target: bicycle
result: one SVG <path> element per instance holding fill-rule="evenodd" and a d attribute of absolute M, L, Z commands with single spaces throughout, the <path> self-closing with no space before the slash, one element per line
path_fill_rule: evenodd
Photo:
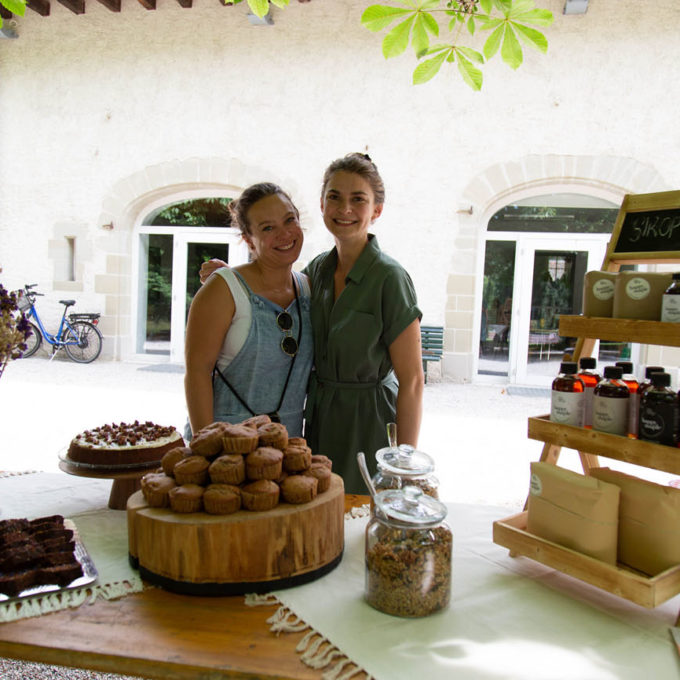
<path fill-rule="evenodd" d="M 23 312 L 29 320 L 33 318 L 38 324 L 29 321 L 32 332 L 26 342 L 28 347 L 21 357 L 26 358 L 36 353 L 41 346 L 44 338 L 52 347 L 53 359 L 59 349 L 64 349 L 69 357 L 76 363 L 91 363 L 98 358 L 102 350 L 103 338 L 97 326 L 101 315 L 97 313 L 72 313 L 67 316 L 67 309 L 76 304 L 76 300 L 59 300 L 65 306 L 57 333 L 53 334 L 48 332 L 38 314 L 35 304 L 36 297 L 45 295 L 34 290 L 37 284 L 27 285 L 21 290 L 17 291 L 19 310 Z"/>

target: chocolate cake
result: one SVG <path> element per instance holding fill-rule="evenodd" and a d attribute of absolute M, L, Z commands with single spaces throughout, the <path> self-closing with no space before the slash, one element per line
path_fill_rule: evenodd
<path fill-rule="evenodd" d="M 184 446 L 184 440 L 174 427 L 157 425 L 149 421 L 142 423 L 137 421 L 129 424 L 124 422 L 109 424 L 79 433 L 71 442 L 66 457 L 73 462 L 105 467 L 148 464 L 160 461 L 164 454 L 171 449 Z"/>
<path fill-rule="evenodd" d="M 63 517 L 57 515 L 34 520 L 20 519 L 0 520 L 0 593 L 9 596 L 15 596 L 28 589 L 39 586 L 54 585 L 65 586 L 83 575 L 82 567 L 75 555 L 74 530 L 65 527 Z"/>

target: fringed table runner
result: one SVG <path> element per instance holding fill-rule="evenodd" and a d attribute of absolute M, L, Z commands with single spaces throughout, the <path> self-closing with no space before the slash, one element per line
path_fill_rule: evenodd
<path fill-rule="evenodd" d="M 570 578 L 525 558 L 510 558 L 507 550 L 491 542 L 492 522 L 509 514 L 507 508 L 449 504 L 448 522 L 454 533 L 452 600 L 446 610 L 421 619 L 404 619 L 382 614 L 364 602 L 364 534 L 367 518 L 348 519 L 345 524 L 345 554 L 338 568 L 321 579 L 299 587 L 247 598 L 248 604 L 280 604 L 268 623 L 275 633 L 307 631 L 297 647 L 303 661 L 312 667 L 322 669 L 324 680 L 347 680 L 363 672 L 377 680 L 452 680 L 494 680 L 504 678 L 547 680 L 639 680 L 643 675 L 658 680 L 678 680 L 680 667 L 669 632 L 680 608 L 680 596 L 651 611 Z"/>
<path fill-rule="evenodd" d="M 55 473 L 16 474 L 0 475 L 0 519 L 25 517 L 30 519 L 55 514 L 60 514 L 73 521 L 83 544 L 93 561 L 98 573 L 98 579 L 95 584 L 78 589 L 61 591 L 7 603 L 0 603 L 0 622 L 7 622 L 73 607 L 101 598 L 114 599 L 143 590 L 143 584 L 136 571 L 129 567 L 126 512 L 109 509 L 107 504 L 112 481 L 84 478 Z"/>

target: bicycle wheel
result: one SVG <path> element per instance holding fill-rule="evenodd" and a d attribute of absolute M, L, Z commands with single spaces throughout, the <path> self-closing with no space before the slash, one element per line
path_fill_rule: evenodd
<path fill-rule="evenodd" d="M 76 321 L 64 330 L 60 339 L 66 352 L 71 359 L 78 363 L 90 363 L 97 359 L 101 353 L 103 341 L 101 333 L 95 326 L 88 322 L 82 321 Z"/>
<path fill-rule="evenodd" d="M 22 358 L 27 358 L 35 354 L 41 346 L 43 340 L 42 335 L 38 327 L 30 321 L 29 323 L 32 334 L 26 339 L 27 349 L 22 353 Z"/>

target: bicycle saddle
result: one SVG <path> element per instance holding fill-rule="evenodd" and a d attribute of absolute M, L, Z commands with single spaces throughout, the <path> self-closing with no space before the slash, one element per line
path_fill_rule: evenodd
<path fill-rule="evenodd" d="M 67 308 L 76 304 L 76 301 L 74 300 L 60 300 L 59 302 L 67 307 Z"/>

